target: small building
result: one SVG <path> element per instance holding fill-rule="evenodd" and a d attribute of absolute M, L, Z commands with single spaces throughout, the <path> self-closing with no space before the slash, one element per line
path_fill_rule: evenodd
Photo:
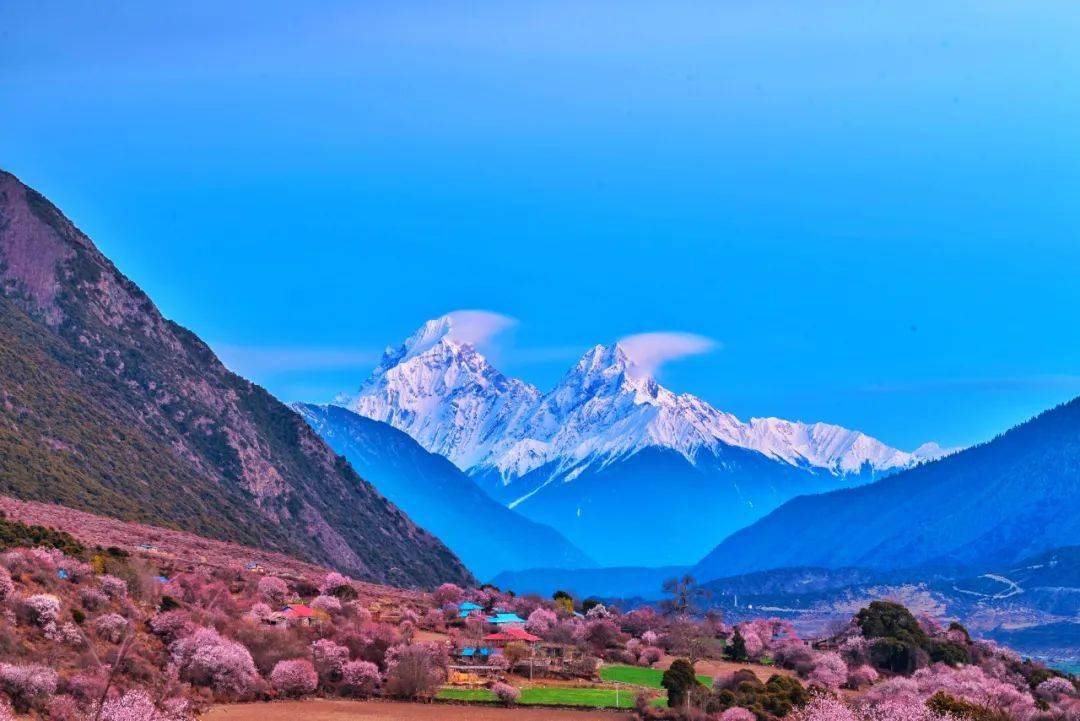
<path fill-rule="evenodd" d="M 497 613 L 493 616 L 487 618 L 488 622 L 499 627 L 505 627 L 524 626 L 526 621 L 515 613 Z"/>
<path fill-rule="evenodd" d="M 304 604 L 292 604 L 285 607 L 281 612 L 286 622 L 290 625 L 310 626 L 314 623 L 319 623 L 323 621 L 328 620 L 329 616 L 324 612 L 310 607 Z"/>
<path fill-rule="evenodd" d="M 473 647 L 469 646 L 464 648 L 458 653 L 458 657 L 465 661 L 482 661 L 486 662 L 489 657 L 493 654 L 493 649 L 486 647 Z"/>
<path fill-rule="evenodd" d="M 458 617 L 464 619 L 475 613 L 481 612 L 484 609 L 479 605 L 475 603 L 466 601 L 459 604 L 458 608 L 459 612 Z"/>
<path fill-rule="evenodd" d="M 540 642 L 540 638 L 520 628 L 510 627 L 488 635 L 484 636 L 483 640 L 498 648 L 503 647 L 508 643 L 517 642 L 527 644 L 534 644 Z"/>

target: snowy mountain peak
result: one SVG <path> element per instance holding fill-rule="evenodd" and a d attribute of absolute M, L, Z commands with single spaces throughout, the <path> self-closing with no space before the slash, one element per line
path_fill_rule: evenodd
<path fill-rule="evenodd" d="M 451 315 L 428 321 L 399 346 L 388 348 L 379 364 L 356 394 L 338 396 L 334 402 L 367 417 L 388 423 L 410 434 L 427 449 L 445 456 L 465 469 L 478 459 L 499 436 L 499 431 L 523 409 L 535 403 L 540 394 L 533 386 L 505 375 L 493 367 L 471 342 L 462 338 Z"/>
<path fill-rule="evenodd" d="M 656 382 L 647 372 L 633 361 L 619 344 L 609 346 L 597 345 L 587 351 L 563 378 L 552 394 L 558 394 L 564 401 L 587 400 L 599 396 L 608 396 L 618 393 L 632 393 L 643 403 L 655 402 L 661 392 L 669 393 Z"/>
<path fill-rule="evenodd" d="M 958 447 L 943 447 L 939 444 L 935 442 L 928 442 L 921 445 L 912 452 L 913 456 L 921 460 L 935 460 L 952 454 L 957 452 L 962 449 Z"/>
<path fill-rule="evenodd" d="M 926 444 L 913 453 L 902 452 L 860 432 L 825 423 L 808 424 L 776 418 L 754 418 L 746 423 L 691 394 L 677 395 L 661 385 L 617 343 L 589 348 L 550 392 L 543 394 L 531 385 L 502 374 L 460 334 L 453 314 L 426 322 L 400 346 L 388 349 L 378 367 L 355 395 L 338 397 L 338 404 L 409 433 L 427 449 L 447 457 L 462 469 L 478 474 L 493 471 L 504 485 L 544 467 L 550 480 L 568 480 L 587 467 L 599 467 L 651 447 L 677 451 L 693 464 L 702 452 L 718 453 L 730 446 L 756 451 L 780 463 L 839 475 L 892 472 L 948 453 L 935 444 Z"/>
<path fill-rule="evenodd" d="M 452 313 L 441 317 L 427 321 L 413 333 L 400 346 L 388 346 L 384 351 L 383 357 L 371 377 L 376 377 L 397 366 L 438 347 L 438 352 L 447 354 L 451 351 L 459 353 L 470 350 L 475 351 L 471 344 L 459 342 L 455 337 L 455 326 Z"/>
<path fill-rule="evenodd" d="M 928 455 L 921 457 L 895 449 L 861 432 L 826 423 L 807 424 L 775 418 L 752 418 L 749 425 L 750 433 L 748 447 L 793 464 L 824 468 L 837 473 L 858 473 L 865 468 L 874 471 L 889 471 L 914 465 L 919 461 L 939 457 Z"/>
<path fill-rule="evenodd" d="M 427 321 L 404 341 L 400 349 L 404 352 L 404 357 L 400 360 L 406 360 L 422 353 L 442 341 L 452 341 L 452 333 L 454 328 L 452 316 L 446 315 L 439 318 Z"/>

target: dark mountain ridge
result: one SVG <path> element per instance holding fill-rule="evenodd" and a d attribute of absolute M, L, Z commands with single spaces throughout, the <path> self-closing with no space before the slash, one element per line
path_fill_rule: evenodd
<path fill-rule="evenodd" d="M 858 566 L 882 570 L 931 565 L 997 568 L 1050 549 L 1080 543 L 1080 398 L 1045 412 L 986 443 L 864 486 L 793 499 L 752 525 L 729 536 L 696 566 L 694 573 L 703 580 L 788 566 L 817 566 L 827 568 Z"/>
<path fill-rule="evenodd" d="M 483 581 L 489 581 L 500 572 L 547 565 L 562 568 L 588 568 L 596 563 L 553 528 L 527 519 L 493 500 L 467 476 L 447 459 L 424 449 L 407 434 L 387 424 L 361 416 L 343 407 L 296 403 L 292 405 L 338 454 L 342 455 L 382 493 L 406 511 L 411 517 L 445 541 Z"/>
<path fill-rule="evenodd" d="M 362 480 L 344 459 L 337 457 L 298 416 L 258 386 L 228 371 L 197 335 L 162 317 L 150 299 L 117 269 L 55 206 L 9 173 L 0 174 L 0 493 L 194 532 L 214 538 L 260 546 L 337 568 L 363 579 L 412 586 L 429 586 L 444 581 L 469 582 L 472 576 L 453 553 Z"/>

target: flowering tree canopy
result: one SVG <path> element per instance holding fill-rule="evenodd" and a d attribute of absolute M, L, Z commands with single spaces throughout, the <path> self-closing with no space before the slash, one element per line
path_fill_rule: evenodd
<path fill-rule="evenodd" d="M 311 662 L 305 659 L 293 659 L 278 662 L 274 667 L 270 676 L 271 683 L 278 692 L 287 696 L 302 696 L 314 692 L 318 685 L 319 677 Z"/>

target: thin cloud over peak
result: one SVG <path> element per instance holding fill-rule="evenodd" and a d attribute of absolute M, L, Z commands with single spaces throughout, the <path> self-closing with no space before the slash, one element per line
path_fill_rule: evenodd
<path fill-rule="evenodd" d="M 707 337 L 691 333 L 675 332 L 649 332 L 622 337 L 617 343 L 632 361 L 646 374 L 654 375 L 667 363 L 687 356 L 707 353 L 721 348 L 721 343 Z"/>
<path fill-rule="evenodd" d="M 450 330 L 447 335 L 455 341 L 471 344 L 478 347 L 483 345 L 495 337 L 518 323 L 517 319 L 509 316 L 488 310 L 464 309 L 450 312 L 445 316 L 450 322 Z"/>

